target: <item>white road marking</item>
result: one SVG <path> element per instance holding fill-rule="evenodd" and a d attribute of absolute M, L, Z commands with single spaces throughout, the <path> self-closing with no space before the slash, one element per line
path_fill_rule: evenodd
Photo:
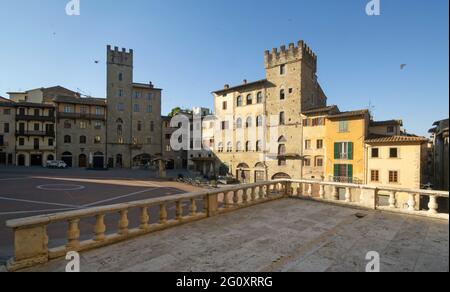
<path fill-rule="evenodd" d="M 71 211 L 76 209 L 78 208 L 67 208 L 63 209 L 50 209 L 42 210 L 28 211 L 24 211 L 6 212 L 0 212 L 0 216 L 11 215 L 20 215 L 40 213 L 58 212 L 67 211 Z"/>
<path fill-rule="evenodd" d="M 49 205 L 65 207 L 74 208 L 79 208 L 79 206 L 75 205 L 66 204 L 54 203 L 49 202 L 37 201 L 28 200 L 11 198 L 4 197 L 0 197 L 0 200 L 12 201 L 29 203 L 36 204 Z"/>
<path fill-rule="evenodd" d="M 151 191 L 159 189 L 157 188 L 150 188 L 152 189 L 148 189 L 140 191 L 127 194 L 111 198 L 104 200 L 99 201 L 89 204 L 81 206 L 81 208 L 85 208 L 94 206 L 96 205 L 105 203 L 128 197 L 134 196 L 136 195 L 145 193 Z"/>
<path fill-rule="evenodd" d="M 47 185 L 41 185 L 36 187 L 37 189 L 51 191 L 76 191 L 85 189 L 85 186 L 77 185 L 66 185 L 51 184 Z"/>

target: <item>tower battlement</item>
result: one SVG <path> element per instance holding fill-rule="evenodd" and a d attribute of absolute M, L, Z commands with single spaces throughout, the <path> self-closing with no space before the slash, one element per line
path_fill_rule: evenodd
<path fill-rule="evenodd" d="M 310 47 L 303 41 L 299 41 L 296 46 L 293 42 L 287 47 L 284 45 L 279 48 L 273 48 L 271 53 L 269 50 L 265 51 L 265 65 L 266 69 L 270 68 L 284 64 L 297 61 L 304 60 L 313 67 L 314 71 L 316 70 L 317 66 L 317 57 Z"/>
<path fill-rule="evenodd" d="M 117 48 L 117 46 L 113 48 L 109 44 L 107 47 L 107 60 L 108 64 L 113 64 L 127 66 L 133 66 L 133 51 L 131 48 L 128 52 L 127 49 L 123 48 L 120 51 L 118 46 Z"/>

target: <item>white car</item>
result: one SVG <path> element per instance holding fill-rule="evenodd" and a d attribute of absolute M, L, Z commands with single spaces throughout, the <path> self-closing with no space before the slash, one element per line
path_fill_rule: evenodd
<path fill-rule="evenodd" d="M 66 163 L 63 161 L 47 161 L 46 166 L 48 168 L 56 168 L 61 169 L 61 168 L 63 169 L 68 167 Z"/>

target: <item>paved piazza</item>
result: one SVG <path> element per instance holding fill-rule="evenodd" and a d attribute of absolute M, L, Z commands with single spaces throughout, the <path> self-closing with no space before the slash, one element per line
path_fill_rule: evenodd
<path fill-rule="evenodd" d="M 162 181 L 154 178 L 154 172 L 139 170 L 131 171 L 127 170 L 89 171 L 82 169 L 70 169 L 64 170 L 37 168 L 0 168 L 0 265 L 10 258 L 13 254 L 13 233 L 5 227 L 5 222 L 10 219 L 19 218 L 79 209 L 146 199 L 195 191 L 196 188 L 175 182 Z M 49 227 L 49 236 L 57 241 L 65 239 L 67 230 L 66 224 L 54 224 Z M 92 226 L 95 222 L 89 220 L 80 226 L 84 230 L 92 230 Z M 116 219 L 112 217 L 105 223 L 111 226 L 117 225 Z M 130 214 L 131 221 L 137 221 L 138 214 Z"/>
<path fill-rule="evenodd" d="M 449 272 L 449 230 L 448 221 L 440 221 L 373 211 L 361 211 L 314 202 L 292 199 L 284 199 L 237 211 L 148 235 L 139 238 L 81 254 L 81 271 L 287 271 L 351 271 L 364 272 L 367 264 L 366 254 L 371 251 L 379 252 L 381 259 L 381 271 L 438 271 Z M 65 271 L 65 260 L 55 260 L 43 266 L 32 268 L 27 271 Z"/>

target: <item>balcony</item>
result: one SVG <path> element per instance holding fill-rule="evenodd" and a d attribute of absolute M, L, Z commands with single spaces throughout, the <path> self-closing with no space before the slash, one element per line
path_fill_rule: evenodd
<path fill-rule="evenodd" d="M 41 145 L 36 145 L 30 144 L 32 145 L 25 145 L 17 146 L 17 150 L 20 151 L 53 151 L 55 150 L 55 146 Z"/>
<path fill-rule="evenodd" d="M 49 122 L 55 122 L 55 117 L 53 116 L 34 115 L 32 115 L 18 114 L 17 116 L 16 114 L 16 120 L 19 121 L 32 121 Z"/>
<path fill-rule="evenodd" d="M 365 271 L 367 251 L 376 251 L 380 253 L 382 271 L 448 271 L 448 213 L 440 213 L 437 198 L 448 200 L 449 192 L 390 188 L 380 188 L 372 186 L 303 180 L 279 180 L 180 195 L 168 196 L 139 201 L 8 221 L 7 226 L 13 230 L 15 235 L 15 256 L 8 266 L 11 271 L 32 267 L 29 271 L 63 271 L 67 263 L 64 258 L 67 252 L 75 250 L 83 253 L 83 271 L 264 271 Z M 53 240 L 46 231 L 53 226 L 62 226 L 66 223 L 68 227 L 66 240 Z M 396 204 L 401 192 L 409 195 L 408 205 L 405 209 Z M 389 205 L 381 206 L 378 199 L 380 192 L 390 193 Z M 113 217 L 118 214 L 117 230 L 105 224 L 105 217 Z M 420 196 L 429 198 L 428 207 L 417 205 L 415 199 Z M 345 189 L 345 199 L 339 199 L 338 189 Z M 92 230 L 80 229 L 80 225 L 92 226 Z M 139 212 L 134 220 L 128 215 L 132 212 Z M 49 238 L 55 247 L 48 248 Z"/>
<path fill-rule="evenodd" d="M 57 114 L 57 118 L 60 119 L 75 119 L 92 120 L 96 120 L 105 121 L 106 119 L 105 115 L 101 115 L 84 113 L 72 113 L 58 112 Z"/>
<path fill-rule="evenodd" d="M 55 137 L 55 132 L 53 131 L 16 131 L 16 136 L 23 136 L 28 137 L 32 136 L 39 137 Z"/>

